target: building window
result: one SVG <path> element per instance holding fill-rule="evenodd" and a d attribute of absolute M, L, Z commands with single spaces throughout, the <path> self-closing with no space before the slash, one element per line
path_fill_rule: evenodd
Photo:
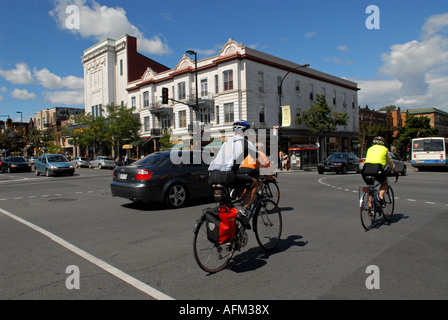
<path fill-rule="evenodd" d="M 300 92 L 300 82 L 301 81 L 297 80 L 295 82 L 295 88 L 298 93 Z"/>
<path fill-rule="evenodd" d="M 147 91 L 143 92 L 143 107 L 149 107 L 149 93 L 150 92 Z"/>
<path fill-rule="evenodd" d="M 201 82 L 201 97 L 207 97 L 208 95 L 208 84 L 207 79 L 202 79 Z"/>
<path fill-rule="evenodd" d="M 182 82 L 178 83 L 178 99 L 181 100 L 185 100 L 186 98 L 185 86 L 185 82 Z"/>
<path fill-rule="evenodd" d="M 355 97 L 356 96 L 352 95 L 352 108 L 355 108 Z"/>
<path fill-rule="evenodd" d="M 199 109 L 201 120 L 201 122 L 206 123 L 210 123 L 210 112 L 208 107 L 203 108 Z"/>
<path fill-rule="evenodd" d="M 233 90 L 233 70 L 227 70 L 223 72 L 224 80 L 224 90 Z"/>
<path fill-rule="evenodd" d="M 135 97 L 131 97 L 131 106 L 132 108 L 136 107 L 136 97 L 134 96 Z"/>
<path fill-rule="evenodd" d="M 183 128 L 187 127 L 187 121 L 186 112 L 185 110 L 183 111 L 179 111 L 179 128 Z"/>
<path fill-rule="evenodd" d="M 260 123 L 264 123 L 265 121 L 265 108 L 264 104 L 260 104 L 259 107 L 259 121 Z"/>
<path fill-rule="evenodd" d="M 219 124 L 220 122 L 219 106 L 216 106 L 216 110 L 215 115 L 216 124 Z"/>
<path fill-rule="evenodd" d="M 333 105 L 336 105 L 336 92 L 337 91 L 333 90 L 333 96 L 332 97 Z"/>
<path fill-rule="evenodd" d="M 121 58 L 120 63 L 120 76 L 124 75 L 123 74 L 123 61 Z"/>
<path fill-rule="evenodd" d="M 225 104 L 224 105 L 224 121 L 227 122 L 234 122 L 234 104 L 232 103 L 227 103 Z"/>
<path fill-rule="evenodd" d="M 145 116 L 144 119 L 144 131 L 146 132 L 150 130 L 150 121 L 149 116 Z"/>
<path fill-rule="evenodd" d="M 162 114 L 161 117 L 161 121 L 160 119 L 161 125 L 160 127 L 163 129 L 169 128 L 170 126 L 170 116 L 167 114 Z"/>
<path fill-rule="evenodd" d="M 343 93 L 343 107 L 347 107 L 346 94 L 347 93 Z"/>
<path fill-rule="evenodd" d="M 259 71 L 258 74 L 258 89 L 260 92 L 264 92 L 264 73 L 261 71 Z"/>
<path fill-rule="evenodd" d="M 218 75 L 216 75 L 214 76 L 215 82 L 215 94 L 219 93 L 219 84 Z"/>
<path fill-rule="evenodd" d="M 310 100 L 314 100 L 314 87 L 311 83 L 309 86 L 309 90 L 310 92 L 309 94 Z"/>

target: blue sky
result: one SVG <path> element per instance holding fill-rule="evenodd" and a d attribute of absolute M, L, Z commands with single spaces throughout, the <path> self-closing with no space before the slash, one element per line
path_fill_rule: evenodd
<path fill-rule="evenodd" d="M 38 110 L 58 106 L 83 107 L 83 72 L 81 58 L 84 50 L 107 38 L 116 38 L 126 33 L 139 37 L 138 48 L 139 52 L 171 68 L 175 67 L 187 49 L 199 52 L 199 59 L 215 56 L 229 38 L 262 51 L 299 64 L 309 63 L 311 68 L 355 81 L 361 89 L 358 96 L 360 105 L 368 105 L 375 109 L 392 104 L 407 109 L 435 107 L 448 112 L 448 1 L 444 0 L 317 0 L 313 1 L 291 0 L 229 0 L 225 1 L 207 0 L 94 0 L 0 0 L 0 113 L 20 121 L 20 115 L 15 112 L 21 110 L 26 121 Z M 80 29 L 68 29 L 66 22 L 70 15 L 66 10 L 69 5 L 76 5 L 80 13 Z M 365 13 L 368 5 L 376 5 L 379 10 L 379 29 L 368 29 L 365 24 L 373 12 Z"/>

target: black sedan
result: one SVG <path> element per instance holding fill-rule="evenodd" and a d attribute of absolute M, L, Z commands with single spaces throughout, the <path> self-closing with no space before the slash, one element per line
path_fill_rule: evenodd
<path fill-rule="evenodd" d="M 172 208 L 182 207 L 190 199 L 202 197 L 213 196 L 213 191 L 208 182 L 208 166 L 202 161 L 201 152 L 181 151 L 171 152 L 167 151 L 165 152 L 155 152 L 139 160 L 128 166 L 116 167 L 113 173 L 113 180 L 110 185 L 112 196 L 116 197 L 125 198 L 133 201 L 152 202 L 162 202 Z"/>
<path fill-rule="evenodd" d="M 9 173 L 23 171 L 27 172 L 31 172 L 31 164 L 24 159 L 23 157 L 17 156 L 12 156 L 14 157 L 10 157 L 4 158 L 1 162 L 1 168 L 2 172 L 11 172 Z"/>
<path fill-rule="evenodd" d="M 325 160 L 318 163 L 317 169 L 319 174 L 323 174 L 325 172 L 333 172 L 345 174 L 350 171 L 355 171 L 359 173 L 359 166 L 360 160 L 355 154 L 351 153 L 336 153 L 331 155 Z"/>

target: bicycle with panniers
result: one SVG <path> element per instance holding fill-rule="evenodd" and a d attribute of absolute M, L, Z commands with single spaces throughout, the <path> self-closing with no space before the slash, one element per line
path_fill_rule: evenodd
<path fill-rule="evenodd" d="M 244 226 L 237 216 L 238 212 L 237 208 L 241 203 L 245 191 L 235 196 L 232 188 L 219 184 L 215 184 L 211 186 L 214 190 L 215 201 L 219 204 L 216 207 L 204 209 L 201 217 L 197 220 L 194 228 L 193 249 L 195 259 L 200 268 L 207 272 L 213 273 L 218 272 L 227 267 L 235 252 L 240 250 L 248 244 L 248 235 Z M 252 220 L 253 229 L 258 243 L 263 249 L 269 251 L 275 249 L 279 243 L 282 231 L 282 217 L 281 212 L 278 206 L 274 201 L 267 198 L 264 192 L 259 190 L 247 216 L 248 220 Z"/>

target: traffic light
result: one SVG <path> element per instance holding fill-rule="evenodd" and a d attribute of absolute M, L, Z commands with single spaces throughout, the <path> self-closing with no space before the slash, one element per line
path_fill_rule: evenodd
<path fill-rule="evenodd" d="M 162 104 L 168 104 L 168 99 L 169 101 L 168 94 L 168 88 L 164 87 L 162 89 Z"/>
<path fill-rule="evenodd" d="M 6 123 L 8 128 L 12 128 L 12 119 L 10 118 L 8 118 Z"/>

